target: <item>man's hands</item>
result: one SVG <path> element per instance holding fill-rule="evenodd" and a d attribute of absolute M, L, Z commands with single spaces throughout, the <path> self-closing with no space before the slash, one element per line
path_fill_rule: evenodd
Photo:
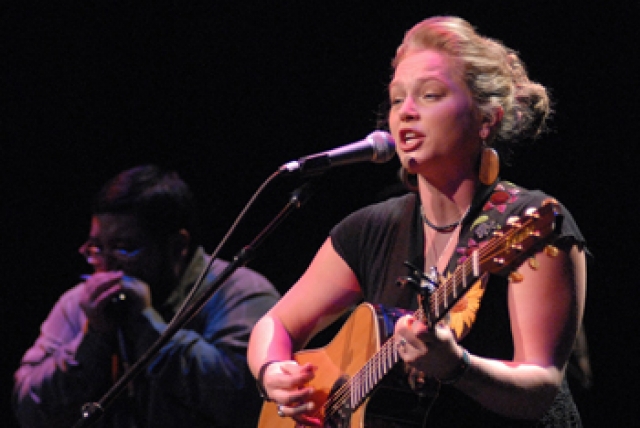
<path fill-rule="evenodd" d="M 80 306 L 87 316 L 91 328 L 97 332 L 110 333 L 114 331 L 123 318 L 131 314 L 138 313 L 151 306 L 151 293 L 148 285 L 138 279 L 126 276 L 120 271 L 109 271 L 107 272 L 98 272 L 87 278 L 83 284 L 83 294 L 80 301 Z M 120 293 L 125 295 L 124 301 L 118 301 Z M 114 305 L 121 305 L 125 308 L 114 310 Z"/>

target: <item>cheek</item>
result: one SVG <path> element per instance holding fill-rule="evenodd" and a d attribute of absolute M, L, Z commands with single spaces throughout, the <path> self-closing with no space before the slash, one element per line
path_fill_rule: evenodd
<path fill-rule="evenodd" d="M 171 264 L 170 260 L 164 257 L 160 254 L 153 254 L 141 261 L 139 265 L 136 273 L 139 278 L 150 284 L 166 281 L 167 279 L 172 277 Z"/>
<path fill-rule="evenodd" d="M 90 263 L 95 273 L 106 272 L 109 270 L 105 264 L 101 262 L 92 262 L 94 263 Z"/>
<path fill-rule="evenodd" d="M 472 136 L 477 135 L 477 131 L 473 117 L 468 106 L 460 105 L 454 103 L 434 113 L 433 118 L 434 129 L 437 130 L 446 137 L 465 141 L 469 140 Z"/>
<path fill-rule="evenodd" d="M 390 130 L 395 139 L 396 137 L 397 139 L 397 133 L 396 133 L 399 127 L 399 118 L 398 114 L 391 110 L 387 116 L 387 122 Z"/>

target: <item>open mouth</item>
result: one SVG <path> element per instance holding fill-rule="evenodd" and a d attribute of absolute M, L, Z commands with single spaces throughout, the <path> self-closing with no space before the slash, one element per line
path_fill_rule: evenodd
<path fill-rule="evenodd" d="M 409 151 L 414 149 L 419 146 L 422 141 L 425 137 L 423 133 L 410 129 L 404 129 L 399 132 L 399 137 L 401 149 L 405 151 Z"/>

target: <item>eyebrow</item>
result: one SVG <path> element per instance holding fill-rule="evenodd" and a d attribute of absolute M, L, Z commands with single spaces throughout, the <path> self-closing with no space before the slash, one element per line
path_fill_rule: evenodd
<path fill-rule="evenodd" d="M 417 84 L 420 85 L 426 83 L 430 81 L 435 81 L 446 85 L 448 84 L 441 79 L 437 77 L 433 76 L 428 76 L 430 77 L 421 78 L 417 79 Z M 402 85 L 402 83 L 398 81 L 394 80 L 392 80 L 389 85 L 388 88 L 389 90 L 393 88 L 394 87 Z"/>

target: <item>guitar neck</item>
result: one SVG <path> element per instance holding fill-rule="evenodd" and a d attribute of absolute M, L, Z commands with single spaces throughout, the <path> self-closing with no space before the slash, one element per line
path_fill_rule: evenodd
<path fill-rule="evenodd" d="M 514 269 L 535 251 L 552 238 L 554 233 L 559 229 L 562 220 L 557 203 L 553 201 L 547 201 L 540 208 L 527 213 L 518 220 L 493 233 L 493 238 L 489 240 L 485 246 L 474 250 L 466 260 L 458 266 L 448 279 L 429 295 L 429 309 L 426 322 L 431 327 L 443 318 L 451 308 L 469 289 L 480 277 L 484 273 L 496 273 L 509 269 Z"/>
<path fill-rule="evenodd" d="M 445 317 L 450 308 L 458 301 L 479 278 L 481 274 L 480 267 L 480 256 L 481 250 L 476 250 L 458 267 L 450 277 L 429 296 L 429 312 L 426 322 L 428 326 L 432 326 Z"/>
<path fill-rule="evenodd" d="M 349 401 L 351 410 L 359 407 L 365 399 L 399 360 L 397 345 L 394 337 L 390 337 L 363 367 L 356 373 L 328 400 L 327 405 L 329 409 L 333 407 L 338 408 L 345 400 Z"/>

